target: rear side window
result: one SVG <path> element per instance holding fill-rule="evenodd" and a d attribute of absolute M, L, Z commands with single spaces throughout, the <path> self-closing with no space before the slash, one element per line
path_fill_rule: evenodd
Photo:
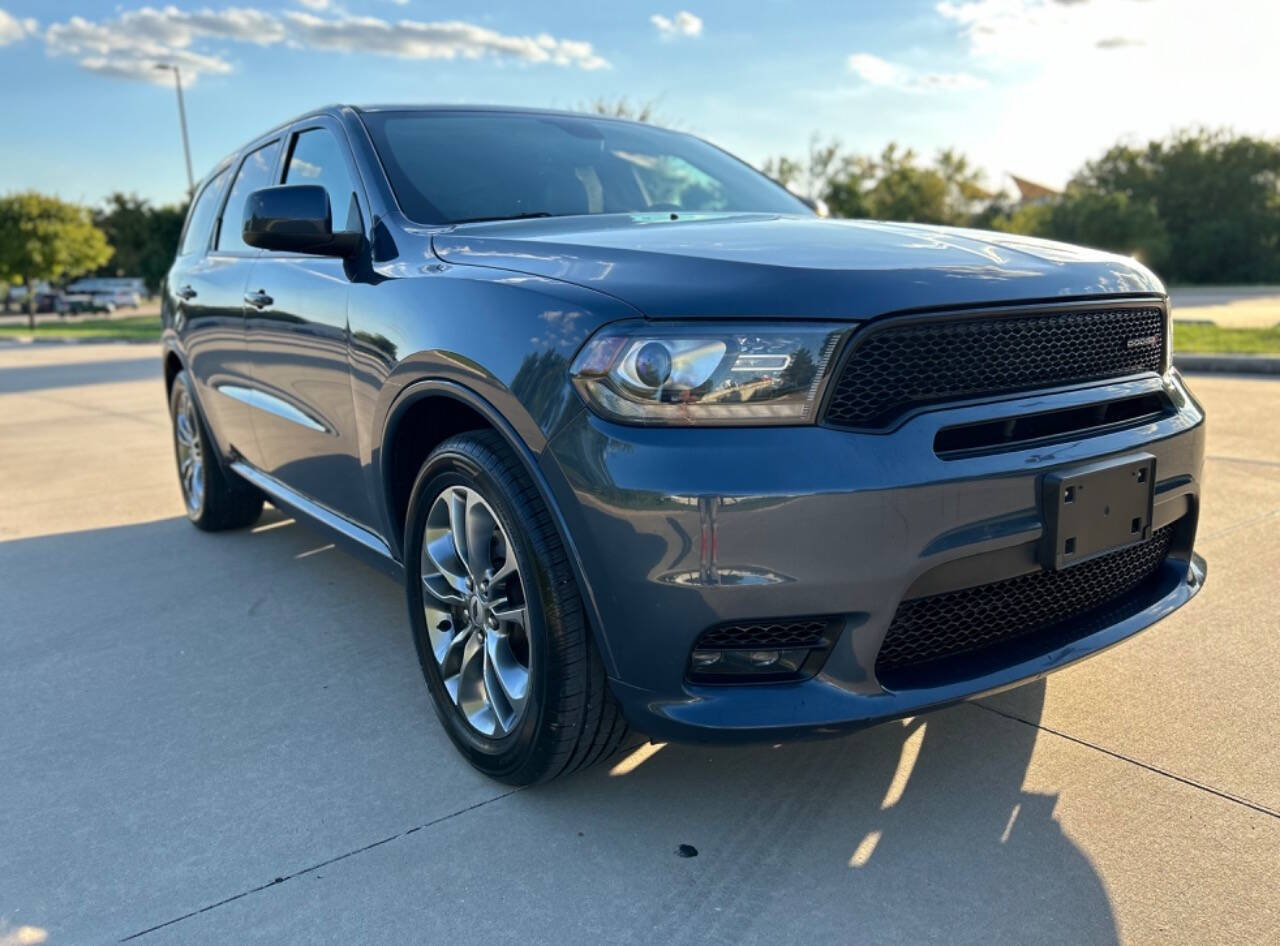
<path fill-rule="evenodd" d="M 335 230 L 358 230 L 360 226 L 359 211 L 354 199 L 354 188 L 341 147 L 333 135 L 326 129 L 318 128 L 301 132 L 295 137 L 285 176 L 285 184 L 310 184 L 324 186 L 329 195 Z"/>
<path fill-rule="evenodd" d="M 202 252 L 208 245 L 212 226 L 228 176 L 225 170 L 208 182 L 197 198 L 191 210 L 179 253 L 183 255 Z"/>
<path fill-rule="evenodd" d="M 234 181 L 223 212 L 217 246 L 218 250 L 253 250 L 242 239 L 243 220 L 245 204 L 249 194 L 256 190 L 271 186 L 275 183 L 275 171 L 280 149 L 280 141 L 276 140 L 246 155 Z"/>

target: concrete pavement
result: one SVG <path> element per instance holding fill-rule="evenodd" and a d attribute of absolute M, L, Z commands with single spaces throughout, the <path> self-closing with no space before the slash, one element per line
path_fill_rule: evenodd
<path fill-rule="evenodd" d="M 1176 288 L 1169 290 L 1174 320 L 1207 321 L 1228 328 L 1269 328 L 1280 325 L 1280 286 L 1233 286 L 1211 287 Z"/>
<path fill-rule="evenodd" d="M 1280 381 L 1209 377 L 1191 379 L 1210 413 L 1210 456 L 1199 550 L 1210 561 L 1209 585 L 1188 607 L 1137 639 L 1038 685 L 838 740 L 736 749 L 635 745 L 610 763 L 560 783 L 514 793 L 471 772 L 438 729 L 413 654 L 398 586 L 332 548 L 327 540 L 270 510 L 253 530 L 209 537 L 182 519 L 156 353 L 150 345 L 0 346 L 0 908 L 0 942 L 274 943 L 563 942 L 1275 943 L 1280 940 L 1280 732 L 1277 586 L 1280 564 Z M 677 845 L 694 845 L 698 857 L 678 858 Z"/>

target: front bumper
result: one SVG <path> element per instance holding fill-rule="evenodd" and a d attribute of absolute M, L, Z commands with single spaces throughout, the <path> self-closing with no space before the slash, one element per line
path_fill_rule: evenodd
<path fill-rule="evenodd" d="M 920 411 L 888 434 L 863 434 L 821 427 L 734 429 L 649 429 L 609 424 L 584 411 L 556 434 L 544 459 L 545 470 L 580 562 L 613 688 L 631 724 L 659 739 L 766 738 L 863 726 L 1013 686 L 1100 651 L 1145 628 L 1191 599 L 1205 578 L 1204 562 L 1192 554 L 1204 451 L 1204 414 L 1174 371 L 1163 378 L 1148 377 Z M 1039 506 L 1040 482 L 1045 471 L 1137 452 L 1154 454 L 1157 465 L 1153 527 L 1174 526 L 1175 538 L 1157 574 L 1101 627 L 1095 621 L 1065 642 L 1059 633 L 1038 652 L 1031 638 L 994 663 L 988 659 L 955 678 L 890 689 L 876 677 L 876 656 L 901 600 L 943 588 L 990 583 L 1039 569 L 1035 556 L 1045 527 Z M 687 681 L 690 653 L 700 633 L 724 622 L 774 620 L 813 615 L 838 615 L 843 626 L 817 676 L 799 682 L 710 686 Z M 1158 420 L 1078 439 L 954 459 L 939 458 L 933 438 L 941 428 L 1088 404 L 1149 392 L 1163 392 L 1172 409 Z"/>

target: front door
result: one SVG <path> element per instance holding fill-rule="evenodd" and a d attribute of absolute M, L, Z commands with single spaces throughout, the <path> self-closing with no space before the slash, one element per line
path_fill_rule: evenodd
<path fill-rule="evenodd" d="M 342 259 L 264 251 L 253 263 L 245 296 L 250 357 L 256 392 L 255 410 L 251 412 L 261 456 L 260 468 L 287 486 L 355 523 L 367 526 L 373 520 L 360 463 L 348 362 L 347 308 L 350 291 L 349 264 Z M 283 176 L 284 184 L 319 184 L 328 190 L 335 230 L 362 229 L 360 209 L 355 196 L 355 171 L 349 159 L 342 129 L 324 118 L 308 120 L 292 129 Z"/>

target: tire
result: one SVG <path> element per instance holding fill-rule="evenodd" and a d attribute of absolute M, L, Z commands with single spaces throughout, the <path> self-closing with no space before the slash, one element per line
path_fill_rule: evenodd
<path fill-rule="evenodd" d="M 199 406 L 192 395 L 189 377 L 185 371 L 180 371 L 174 379 L 170 393 L 170 413 L 180 485 L 188 518 L 196 527 L 206 531 L 220 531 L 246 527 L 258 519 L 262 510 L 264 499 L 260 491 L 222 468 Z"/>
<path fill-rule="evenodd" d="M 432 451 L 414 483 L 406 523 L 405 577 L 409 616 L 421 667 L 440 721 L 457 748 L 476 769 L 495 779 L 515 786 L 543 782 L 602 760 L 618 749 L 628 729 L 609 686 L 584 611 L 580 592 L 555 525 L 528 473 L 499 436 L 491 431 L 474 431 L 452 437 Z M 460 533 L 452 526 L 460 509 L 465 510 Z"/>

